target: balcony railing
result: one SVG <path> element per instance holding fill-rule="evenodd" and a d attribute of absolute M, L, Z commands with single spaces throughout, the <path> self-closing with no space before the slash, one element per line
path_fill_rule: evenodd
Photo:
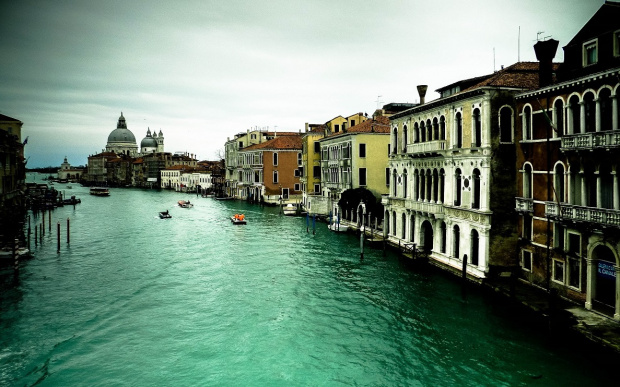
<path fill-rule="evenodd" d="M 564 135 L 561 140 L 561 150 L 565 151 L 570 150 L 590 150 L 598 148 L 608 149 L 609 148 L 620 147 L 620 130 L 595 132 Z"/>
<path fill-rule="evenodd" d="M 409 144 L 407 146 L 407 154 L 425 153 L 433 153 L 446 150 L 446 140 L 436 140 L 438 141 L 433 141 L 417 143 Z"/>
<path fill-rule="evenodd" d="M 384 206 L 389 205 L 396 207 L 403 207 L 410 210 L 420 212 L 428 213 L 436 215 L 440 215 L 444 214 L 444 205 L 441 203 L 435 203 L 423 201 L 414 200 L 410 198 L 392 197 L 388 195 L 384 194 L 381 198 L 381 202 Z"/>
<path fill-rule="evenodd" d="M 534 204 L 533 199 L 529 198 L 516 197 L 516 211 L 521 212 L 533 212 L 534 206 Z"/>
<path fill-rule="evenodd" d="M 559 204 L 555 202 L 545 202 L 545 214 L 550 217 L 561 218 L 578 222 L 586 222 L 605 226 L 620 227 L 620 210 L 590 207 L 580 206 L 569 204 Z"/>

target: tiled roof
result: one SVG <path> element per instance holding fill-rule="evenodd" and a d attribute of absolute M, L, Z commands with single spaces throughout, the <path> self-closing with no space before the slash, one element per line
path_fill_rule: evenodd
<path fill-rule="evenodd" d="M 11 121 L 22 122 L 14 118 L 1 114 L 0 115 L 0 121 Z"/>
<path fill-rule="evenodd" d="M 390 133 L 390 122 L 388 117 L 383 116 L 379 116 L 372 119 L 367 120 L 338 133 L 333 133 L 327 136 L 330 137 L 355 133 Z"/>
<path fill-rule="evenodd" d="M 302 138 L 298 132 L 296 136 L 287 136 L 277 137 L 271 140 L 262 143 L 249 146 L 243 149 L 242 151 L 262 150 L 273 149 L 302 149 Z"/>
<path fill-rule="evenodd" d="M 482 87 L 498 87 L 521 88 L 532 90 L 538 88 L 539 84 L 539 62 L 518 62 L 492 74 L 480 82 L 462 91 L 465 92 L 473 90 Z M 557 70 L 559 64 L 553 64 L 553 71 Z"/>

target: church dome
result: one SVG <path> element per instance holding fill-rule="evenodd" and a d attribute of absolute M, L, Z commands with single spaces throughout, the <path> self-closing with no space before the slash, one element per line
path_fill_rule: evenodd
<path fill-rule="evenodd" d="M 135 144 L 136 140 L 134 135 L 127 127 L 125 119 L 122 113 L 118 121 L 117 128 L 111 132 L 108 138 L 108 143 L 126 143 Z"/>
<path fill-rule="evenodd" d="M 141 142 L 141 148 L 157 148 L 157 140 L 151 136 L 150 127 L 147 131 L 147 135 L 146 136 Z"/>

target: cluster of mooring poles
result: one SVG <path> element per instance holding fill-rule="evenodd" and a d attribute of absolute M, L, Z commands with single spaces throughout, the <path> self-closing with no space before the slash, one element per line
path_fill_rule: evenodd
<path fill-rule="evenodd" d="M 50 208 L 47 217 L 47 225 L 46 222 L 46 215 L 45 211 L 41 211 L 42 217 L 42 222 L 34 226 L 34 241 L 35 247 L 42 246 L 44 237 L 46 232 L 46 224 L 47 226 L 47 230 L 51 235 L 52 231 L 52 212 Z M 17 251 L 18 240 L 16 239 L 13 247 L 14 265 L 15 272 L 19 270 L 19 259 L 20 255 Z M 61 222 L 57 221 L 56 233 L 57 239 L 57 254 L 60 254 L 61 248 Z M 28 216 L 27 247 L 30 252 L 31 246 L 31 237 L 32 233 L 31 218 L 32 217 Z M 70 218 L 66 218 L 66 243 L 68 247 L 70 244 Z"/>

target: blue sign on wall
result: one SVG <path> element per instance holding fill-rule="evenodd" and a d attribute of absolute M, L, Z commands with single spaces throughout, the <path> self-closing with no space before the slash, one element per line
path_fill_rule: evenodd
<path fill-rule="evenodd" d="M 598 266 L 597 271 L 599 276 L 602 276 L 611 279 L 615 279 L 616 277 L 616 272 L 614 263 L 602 261 L 598 261 Z"/>

